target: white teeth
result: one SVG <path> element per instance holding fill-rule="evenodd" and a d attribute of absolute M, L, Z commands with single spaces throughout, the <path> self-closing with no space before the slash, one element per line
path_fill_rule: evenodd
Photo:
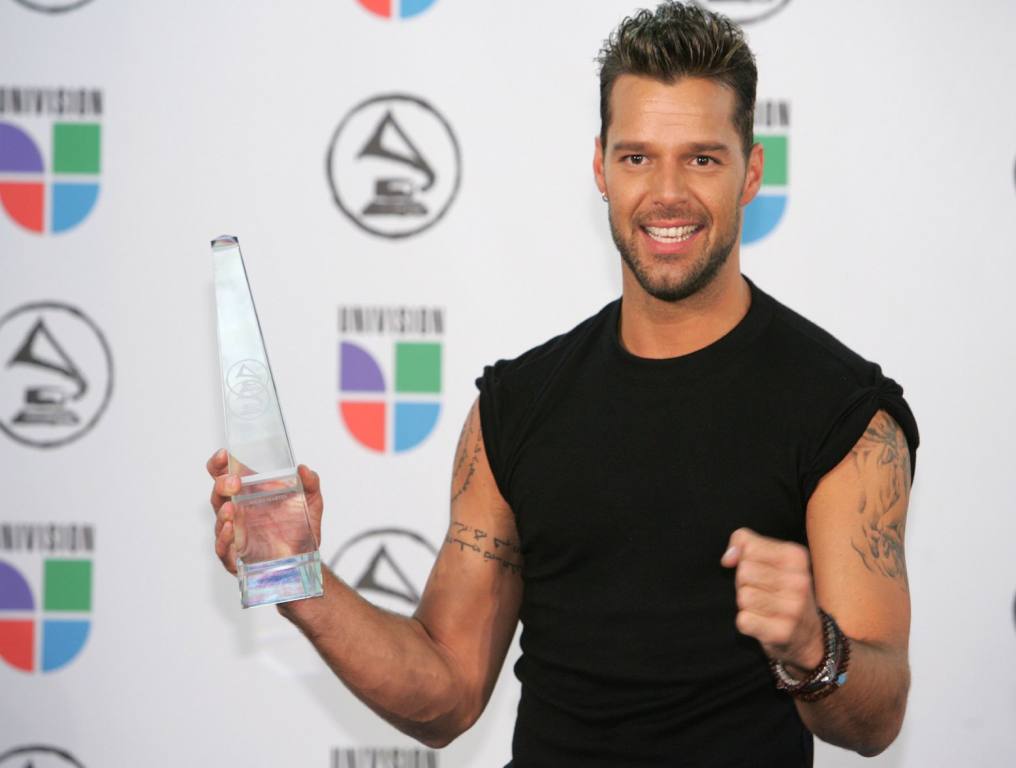
<path fill-rule="evenodd" d="M 692 236 L 698 229 L 698 225 L 687 225 L 680 227 L 651 227 L 647 226 L 643 229 L 654 239 L 663 242 L 680 242 L 686 240 Z"/>

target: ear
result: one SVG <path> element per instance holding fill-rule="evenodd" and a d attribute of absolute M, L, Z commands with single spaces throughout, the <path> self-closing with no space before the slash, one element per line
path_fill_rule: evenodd
<path fill-rule="evenodd" d="M 761 143 L 756 143 L 752 146 L 747 160 L 745 180 L 739 204 L 743 207 L 752 201 L 756 195 L 762 183 L 764 164 L 764 150 Z"/>
<path fill-rule="evenodd" d="M 603 148 L 599 136 L 595 136 L 594 141 L 595 147 L 594 151 L 593 166 L 594 175 L 597 187 L 602 195 L 607 195 L 607 189 L 604 168 L 604 159 Z"/>

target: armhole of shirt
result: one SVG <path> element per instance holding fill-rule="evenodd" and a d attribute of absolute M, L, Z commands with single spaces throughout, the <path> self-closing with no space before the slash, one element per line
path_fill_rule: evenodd
<path fill-rule="evenodd" d="M 821 479 L 844 459 L 862 437 L 871 420 L 879 410 L 885 410 L 897 423 L 904 432 L 908 445 L 912 479 L 916 468 L 916 455 L 919 439 L 916 421 L 902 394 L 902 389 L 892 379 L 884 379 L 879 384 L 861 389 L 850 398 L 832 421 L 819 443 L 819 447 L 804 474 L 801 483 L 802 498 L 806 506 Z"/>
<path fill-rule="evenodd" d="M 481 377 L 476 380 L 476 384 L 479 390 L 479 415 L 481 432 L 484 444 L 484 448 L 495 483 L 502 497 L 510 504 L 503 464 L 503 454 L 500 442 L 501 433 L 499 420 L 497 416 L 498 405 L 496 401 L 497 397 L 494 390 L 497 386 L 494 372 L 492 367 L 487 367 Z"/>

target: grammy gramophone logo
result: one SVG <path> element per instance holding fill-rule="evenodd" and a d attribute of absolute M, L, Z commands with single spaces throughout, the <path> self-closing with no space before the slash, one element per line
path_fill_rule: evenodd
<path fill-rule="evenodd" d="M 33 10 L 45 13 L 55 14 L 74 10 L 86 4 L 92 0 L 15 0 L 20 4 Z"/>
<path fill-rule="evenodd" d="M 22 305 L 0 318 L 0 430 L 16 441 L 36 447 L 57 447 L 78 438 L 90 430 L 107 407 L 112 393 L 113 369 L 109 347 L 102 333 L 93 321 L 76 308 L 56 302 L 42 302 Z"/>
<path fill-rule="evenodd" d="M 419 602 L 431 568 L 437 555 L 437 550 L 419 533 L 401 528 L 384 528 L 364 531 L 347 542 L 332 557 L 329 566 L 336 574 L 372 603 L 387 610 L 405 615 L 412 614 Z"/>
<path fill-rule="evenodd" d="M 11 749 L 0 754 L 0 768 L 84 768 L 81 762 L 64 749 L 36 744 L 28 746 L 22 746 Z"/>
<path fill-rule="evenodd" d="M 742 25 L 766 19 L 781 11 L 791 0 L 694 0 L 695 3 L 706 10 L 716 12 L 726 16 L 734 22 Z"/>
<path fill-rule="evenodd" d="M 425 100 L 405 94 L 389 94 L 371 98 L 354 107 L 336 128 L 326 157 L 326 169 L 336 204 L 357 226 L 372 234 L 388 238 L 403 238 L 422 232 L 442 218 L 456 197 L 461 178 L 461 161 L 458 143 L 448 122 Z"/>

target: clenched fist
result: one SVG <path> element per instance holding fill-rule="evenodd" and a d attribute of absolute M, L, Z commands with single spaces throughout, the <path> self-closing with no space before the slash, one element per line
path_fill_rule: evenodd
<path fill-rule="evenodd" d="M 808 549 L 798 544 L 765 537 L 747 528 L 740 528 L 731 535 L 728 548 L 721 558 L 721 565 L 736 569 L 735 584 L 738 610 L 736 625 L 739 631 L 758 640 L 767 656 L 797 668 L 803 674 L 817 668 L 824 656 L 823 631 L 815 597 Z"/>

